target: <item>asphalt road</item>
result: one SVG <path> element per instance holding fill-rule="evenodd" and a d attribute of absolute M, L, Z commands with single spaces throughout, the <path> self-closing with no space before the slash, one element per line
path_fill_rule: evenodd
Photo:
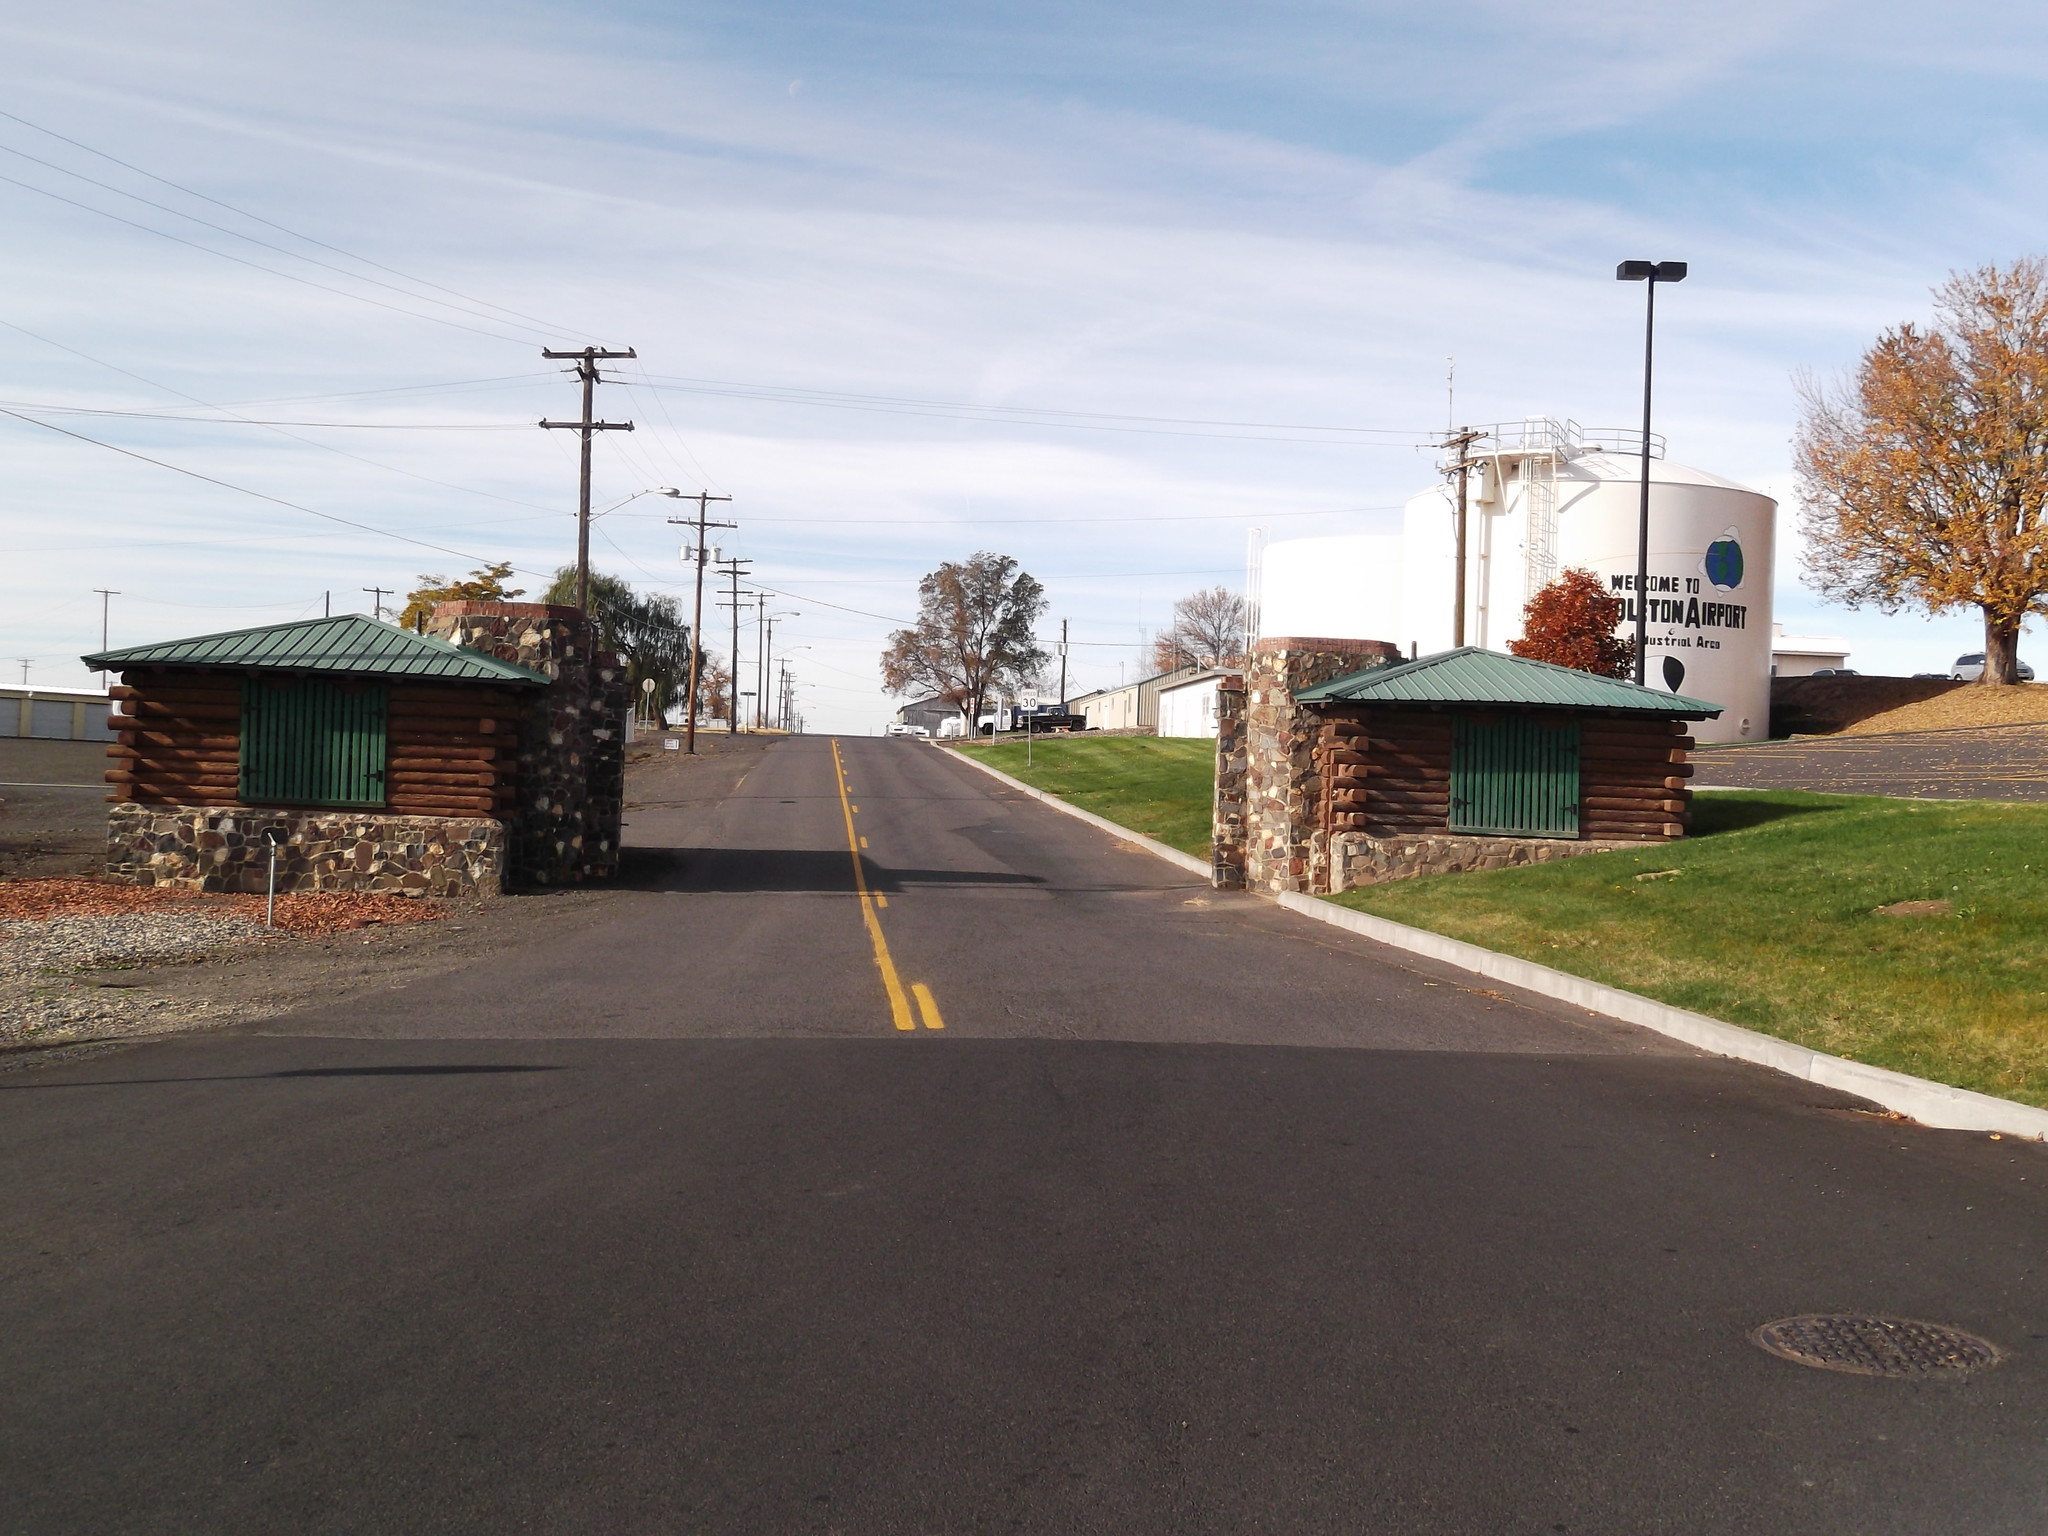
<path fill-rule="evenodd" d="M 843 801 L 829 741 L 805 738 L 640 778 L 629 896 L 602 923 L 370 1001 L 0 1080 L 0 1530 L 15 1531 L 1077 1532 L 2038 1532 L 2048 1500 L 2044 1150 L 1890 1123 L 1792 1079 L 1690 1053 L 1606 1019 L 1507 995 L 1243 897 L 1224 897 L 918 742 L 845 740 Z M 1952 1380 L 1875 1380 L 1814 1371 L 1763 1354 L 1746 1333 L 1769 1318 L 1839 1308 L 1935 1319 L 1979 1330 L 2012 1353 L 1996 1370 Z"/>
<path fill-rule="evenodd" d="M 1832 736 L 1701 748 L 1694 752 L 1696 788 L 1798 789 L 1824 793 L 2029 802 L 2048 800 L 2048 725 L 2013 725 L 1856 736 Z"/>

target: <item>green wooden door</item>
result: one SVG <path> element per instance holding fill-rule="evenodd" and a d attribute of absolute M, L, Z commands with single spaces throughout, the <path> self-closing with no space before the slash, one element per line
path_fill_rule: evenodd
<path fill-rule="evenodd" d="M 1579 836 L 1579 727 L 1577 721 L 1549 722 L 1530 716 L 1503 716 L 1490 718 L 1458 717 L 1454 722 L 1449 826 L 1456 833 L 1563 837 Z"/>
<path fill-rule="evenodd" d="M 381 806 L 386 800 L 385 776 L 387 759 L 386 692 L 382 686 L 345 687 L 321 679 L 297 679 L 281 687 L 255 677 L 243 684 L 240 797 L 245 803 L 350 806 Z"/>

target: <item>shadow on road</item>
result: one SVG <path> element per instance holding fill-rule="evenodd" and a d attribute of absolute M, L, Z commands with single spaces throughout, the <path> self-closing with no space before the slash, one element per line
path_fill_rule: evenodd
<path fill-rule="evenodd" d="M 640 846 L 624 848 L 621 872 L 613 886 L 619 889 L 714 894 L 775 893 L 853 894 L 856 890 L 850 858 L 844 849 L 822 850 L 699 848 L 661 848 Z M 912 886 L 937 884 L 1043 886 L 1041 877 L 1002 871 L 943 869 L 890 868 L 863 857 L 863 870 L 869 889 L 891 894 Z"/>
<path fill-rule="evenodd" d="M 0 1084 L 0 1091 L 22 1091 L 32 1089 L 159 1085 L 216 1082 L 373 1077 L 453 1076 L 492 1074 L 553 1072 L 567 1069 L 559 1066 L 531 1064 L 422 1064 L 294 1069 L 265 1073 L 159 1078 L 76 1081 L 46 1081 Z"/>

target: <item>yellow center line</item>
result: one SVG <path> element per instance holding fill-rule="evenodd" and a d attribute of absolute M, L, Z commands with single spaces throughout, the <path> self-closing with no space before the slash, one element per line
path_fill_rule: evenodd
<path fill-rule="evenodd" d="M 888 947 L 866 882 L 858 835 L 854 830 L 853 809 L 848 795 L 839 744 L 834 738 L 832 745 L 835 770 L 863 919 L 870 936 L 875 960 L 889 1001 L 894 1027 L 900 1031 L 915 1031 L 917 1025 Z"/>
<path fill-rule="evenodd" d="M 913 983 L 912 991 L 925 1027 L 932 1030 L 943 1030 L 945 1025 L 934 998 L 928 987 L 923 982 Z"/>

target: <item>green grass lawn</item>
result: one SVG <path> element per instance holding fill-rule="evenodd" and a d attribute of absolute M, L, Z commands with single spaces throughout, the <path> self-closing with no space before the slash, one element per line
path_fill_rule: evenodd
<path fill-rule="evenodd" d="M 1403 881 L 1331 898 L 1341 904 L 1513 954 L 1842 1056 L 2038 1105 L 2048 1105 L 2048 806 L 1969 802 L 1941 803 L 1781 792 L 1703 793 L 1696 797 L 1694 835 L 1682 842 L 1516 869 Z M 1197 856 L 1207 856 L 1214 748 L 1204 740 L 1075 737 L 1037 743 L 1028 773 L 1021 743 L 964 748 L 1033 785 Z M 1948 916 L 1883 917 L 1873 909 L 1903 900 L 1949 900 Z"/>
<path fill-rule="evenodd" d="M 1208 739 L 1123 737 L 1055 736 L 1035 741 L 1031 747 L 1032 769 L 1025 768 L 1026 747 L 1023 742 L 967 743 L 956 748 L 1030 784 L 1131 829 L 1207 860 L 1210 850 L 1215 744 Z"/>
<path fill-rule="evenodd" d="M 1403 881 L 1331 898 L 1345 905 L 1510 953 L 1845 1057 L 2035 1104 L 2048 1100 L 2048 806 L 1971 802 L 1937 803 L 1782 792 L 1706 793 L 1696 798 L 1694 836 L 1682 842 L 1510 870 Z M 1952 916 L 1887 917 L 1873 909 L 1904 900 L 1950 900 Z"/>

